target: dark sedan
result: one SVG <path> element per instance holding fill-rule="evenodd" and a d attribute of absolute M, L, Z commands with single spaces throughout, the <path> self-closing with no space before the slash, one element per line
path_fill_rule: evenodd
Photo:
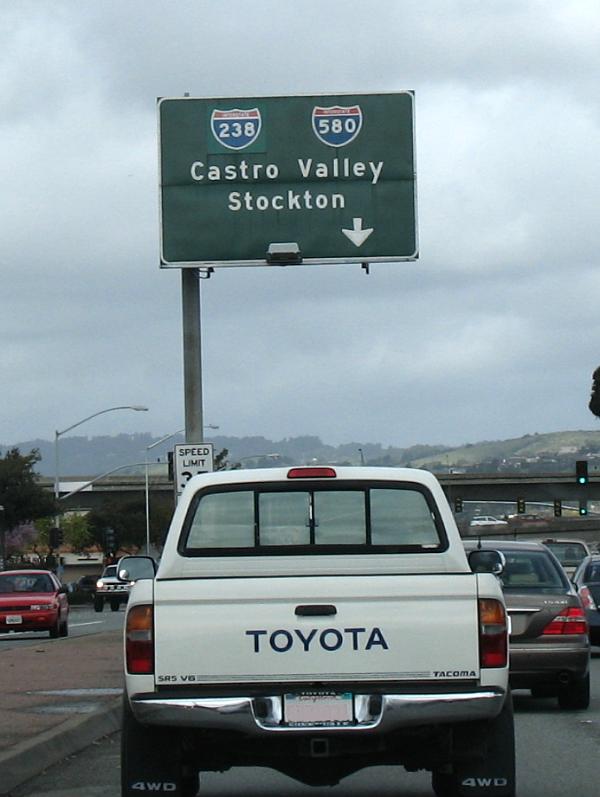
<path fill-rule="evenodd" d="M 585 609 L 590 629 L 590 640 L 592 645 L 600 647 L 600 555 L 590 555 L 583 560 L 572 579 L 576 586 Z"/>
<path fill-rule="evenodd" d="M 69 607 L 65 588 L 51 571 L 40 570 L 15 570 L 0 572 L 0 633 L 17 632 L 48 631 L 51 637 L 67 636 Z"/>
<path fill-rule="evenodd" d="M 510 682 L 512 687 L 530 689 L 534 697 L 557 697 L 559 706 L 564 709 L 587 709 L 590 698 L 589 665 L 590 647 L 586 615 L 578 594 L 554 554 L 539 542 L 485 541 L 480 542 L 469 540 L 464 543 L 468 552 L 479 546 L 500 551 L 505 556 L 505 569 L 501 576 L 507 608 L 511 623 L 510 638 Z"/>

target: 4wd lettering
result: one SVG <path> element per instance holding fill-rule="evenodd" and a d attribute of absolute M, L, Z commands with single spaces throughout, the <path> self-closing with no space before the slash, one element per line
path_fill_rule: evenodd
<path fill-rule="evenodd" d="M 260 653 L 262 642 L 266 643 L 262 650 L 268 645 L 273 652 L 284 653 L 294 650 L 306 652 L 318 647 L 328 652 L 336 651 L 344 647 L 348 647 L 355 651 L 361 650 L 368 651 L 375 647 L 389 651 L 389 647 L 380 628 L 376 627 L 368 630 L 360 627 L 340 629 L 327 628 L 320 631 L 315 628 L 308 630 L 294 629 L 290 630 L 280 629 L 270 632 L 264 629 L 254 630 L 246 630 L 245 634 L 253 638 L 253 647 L 254 653 Z"/>
<path fill-rule="evenodd" d="M 138 781 L 131 785 L 131 789 L 136 790 L 154 792 L 173 792 L 177 790 L 177 784 L 173 782 Z"/>
<path fill-rule="evenodd" d="M 506 787 L 508 784 L 508 779 L 503 777 L 490 778 L 480 777 L 465 778 L 461 783 L 461 786 L 476 788 L 485 787 Z"/>
<path fill-rule="evenodd" d="M 434 677 L 441 678 L 473 678 L 477 677 L 476 671 L 471 670 L 444 670 L 440 671 L 433 671 Z"/>

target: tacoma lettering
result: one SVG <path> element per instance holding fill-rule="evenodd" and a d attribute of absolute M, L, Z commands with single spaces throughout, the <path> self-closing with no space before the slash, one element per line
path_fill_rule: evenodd
<path fill-rule="evenodd" d="M 475 671 L 471 670 L 446 670 L 442 671 L 434 671 L 433 676 L 441 678 L 473 678 L 477 675 Z"/>

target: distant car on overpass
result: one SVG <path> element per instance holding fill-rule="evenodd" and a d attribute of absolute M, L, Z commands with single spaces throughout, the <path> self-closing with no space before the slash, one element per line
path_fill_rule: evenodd
<path fill-rule="evenodd" d="M 538 526 L 543 527 L 547 526 L 549 519 L 533 513 L 525 514 L 512 514 L 508 516 L 508 520 L 512 524 L 520 526 Z"/>
<path fill-rule="evenodd" d="M 469 524 L 471 527 L 486 526 L 505 526 L 509 524 L 505 521 L 497 518 L 493 516 L 478 515 L 473 517 Z"/>

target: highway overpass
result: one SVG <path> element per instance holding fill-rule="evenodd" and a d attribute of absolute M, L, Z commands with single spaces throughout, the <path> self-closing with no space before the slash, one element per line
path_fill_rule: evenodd
<path fill-rule="evenodd" d="M 576 484 L 574 474 L 550 474 L 526 475 L 437 473 L 438 478 L 453 508 L 456 498 L 462 499 L 464 512 L 454 514 L 463 536 L 470 536 L 476 531 L 467 524 L 473 513 L 493 514 L 517 513 L 517 499 L 525 499 L 527 514 L 538 513 L 542 504 L 553 506 L 554 499 L 560 499 L 565 507 L 577 507 L 581 499 L 589 503 L 598 502 L 598 514 L 591 512 L 587 518 L 550 517 L 546 524 L 522 522 L 517 518 L 507 527 L 492 529 L 481 527 L 477 530 L 483 537 L 504 535 L 534 538 L 571 534 L 591 542 L 600 542 L 600 476 L 591 476 L 588 485 Z M 82 511 L 100 509 L 107 501 L 125 503 L 145 499 L 145 475 L 110 476 L 100 480 L 62 501 L 65 509 Z M 174 486 L 165 475 L 151 475 L 149 482 L 152 501 L 174 506 Z M 74 488 L 92 480 L 93 476 L 79 476 L 61 480 L 61 495 L 65 495 Z M 53 479 L 41 478 L 40 483 L 51 492 L 54 488 Z M 477 507 L 490 502 L 502 503 L 497 512 L 489 507 Z"/>
<path fill-rule="evenodd" d="M 541 503 L 552 504 L 555 499 L 559 499 L 565 503 L 575 506 L 582 500 L 600 503 L 600 476 L 591 475 L 587 486 L 578 484 L 573 473 L 565 474 L 470 474 L 436 473 L 451 504 L 459 497 L 465 503 L 503 502 L 514 505 L 515 513 L 518 499 L 524 499 L 526 503 Z M 145 475 L 108 476 L 64 500 L 64 506 L 69 509 L 93 509 L 102 505 L 107 498 L 128 501 L 145 496 Z M 152 495 L 161 494 L 167 501 L 173 494 L 173 486 L 166 475 L 151 475 L 149 483 Z M 92 480 L 93 476 L 79 476 L 61 479 L 61 496 L 76 488 L 68 485 L 81 485 Z M 48 490 L 53 491 L 53 480 L 42 477 L 39 482 Z"/>

